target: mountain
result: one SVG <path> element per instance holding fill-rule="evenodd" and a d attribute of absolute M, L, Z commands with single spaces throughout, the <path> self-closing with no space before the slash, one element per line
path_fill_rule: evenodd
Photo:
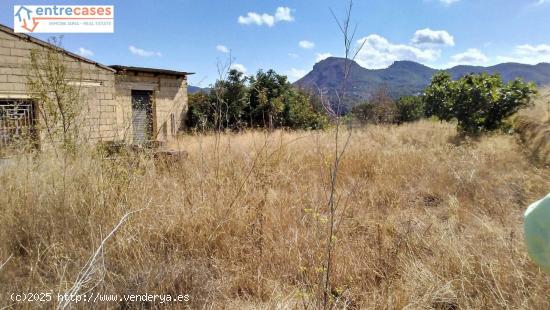
<path fill-rule="evenodd" d="M 196 86 L 188 85 L 188 92 L 189 94 L 193 94 L 201 92 L 209 93 L 210 92 L 210 88 L 201 88 Z"/>
<path fill-rule="evenodd" d="M 391 96 L 396 99 L 402 96 L 418 94 L 429 84 L 433 75 L 440 71 L 412 61 L 397 61 L 387 68 L 374 70 L 363 68 L 354 61 L 350 61 L 348 80 L 346 90 L 346 100 L 343 104 L 346 110 L 355 103 L 368 100 L 371 94 L 382 87 L 386 88 Z M 293 84 L 299 88 L 316 93 L 322 90 L 334 104 L 336 100 L 336 90 L 341 90 L 344 78 L 345 58 L 330 57 L 314 65 L 313 70 Z M 471 66 L 458 66 L 445 70 L 455 79 L 470 73 L 499 73 L 506 82 L 518 78 L 522 78 L 526 81 L 532 81 L 539 85 L 550 84 L 550 63 L 541 63 L 537 65 L 530 65 L 515 63 L 503 63 L 491 67 Z"/>

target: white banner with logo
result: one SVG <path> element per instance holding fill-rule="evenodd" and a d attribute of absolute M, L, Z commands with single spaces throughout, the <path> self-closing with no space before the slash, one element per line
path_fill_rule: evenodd
<path fill-rule="evenodd" d="M 14 5 L 14 31 L 21 33 L 114 33 L 114 6 L 110 5 Z"/>

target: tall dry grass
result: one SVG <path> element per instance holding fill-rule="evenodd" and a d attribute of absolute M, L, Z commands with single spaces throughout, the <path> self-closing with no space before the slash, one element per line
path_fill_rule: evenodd
<path fill-rule="evenodd" d="M 145 208 L 131 216 L 106 243 L 95 268 L 79 292 L 94 287 L 94 292 L 113 294 L 135 293 L 190 294 L 190 303 L 170 305 L 174 308 L 317 308 L 322 280 L 331 161 L 333 153 L 333 132 L 277 132 L 272 133 L 254 132 L 221 135 L 219 142 L 215 136 L 183 136 L 175 146 L 188 152 L 188 158 L 174 163 L 161 163 L 148 154 L 132 154 L 107 158 L 85 150 L 65 167 L 51 155 L 22 156 L 0 165 L 0 264 L 11 257 L 0 271 L 0 306 L 35 308 L 38 304 L 9 302 L 10 292 L 64 292 L 72 287 L 79 273 L 101 242 L 126 213 Z M 375 126 L 355 131 L 340 167 L 338 188 L 339 210 L 335 242 L 331 294 L 335 308 L 428 308 L 447 309 L 470 308 L 509 308 L 550 309 L 550 276 L 542 273 L 528 258 L 523 244 L 522 213 L 529 203 L 546 194 L 550 187 L 550 169 L 531 164 L 513 136 L 495 135 L 472 141 L 456 142 L 453 125 L 423 121 L 403 126 Z M 147 308 L 162 305 L 123 302 L 92 305 L 96 307 Z M 80 304 L 78 309 L 92 306 Z"/>
<path fill-rule="evenodd" d="M 539 123 L 545 123 L 550 124 L 550 87 L 544 87 L 540 89 L 536 99 L 534 101 L 534 105 L 527 109 L 521 110 L 518 116 L 527 117 Z"/>
<path fill-rule="evenodd" d="M 526 153 L 531 160 L 537 164 L 548 167 L 550 167 L 550 88 L 543 88 L 540 92 L 536 101 L 532 108 L 521 111 L 513 120 L 513 127 L 526 149 Z"/>

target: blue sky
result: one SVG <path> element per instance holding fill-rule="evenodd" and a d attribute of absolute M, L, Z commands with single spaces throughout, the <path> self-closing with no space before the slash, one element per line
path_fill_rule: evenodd
<path fill-rule="evenodd" d="M 102 63 L 154 67 L 196 72 L 190 79 L 191 84 L 205 87 L 217 78 L 217 61 L 225 62 L 231 53 L 235 67 L 251 75 L 260 68 L 267 69 L 272 68 L 294 80 L 306 74 L 318 60 L 330 55 L 339 56 L 343 55 L 342 38 L 329 10 L 331 7 L 340 17 L 344 14 L 347 4 L 346 0 L 305 0 L 297 1 L 255 0 L 188 0 L 154 1 L 150 0 L 114 1 L 19 1 L 3 0 L 0 6 L 0 23 L 13 27 L 13 4 L 102 4 L 115 6 L 115 34 L 64 34 L 62 47 Z M 366 68 L 383 68 L 398 60 L 414 60 L 435 68 L 445 68 L 460 64 L 487 65 L 510 61 L 526 63 L 550 62 L 550 0 L 355 0 L 353 19 L 357 23 L 356 44 L 365 40 L 365 46 L 356 60 Z M 39 34 L 39 38 L 46 39 L 53 34 Z"/>

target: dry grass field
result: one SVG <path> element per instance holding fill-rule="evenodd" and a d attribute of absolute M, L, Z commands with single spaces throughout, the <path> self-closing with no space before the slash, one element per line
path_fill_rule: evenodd
<path fill-rule="evenodd" d="M 12 292 L 66 292 L 74 285 L 79 275 L 102 241 L 127 212 L 134 211 L 97 254 L 77 288 L 77 292 L 169 294 L 188 293 L 189 303 L 171 304 L 169 308 L 248 309 L 319 308 L 321 299 L 320 286 L 324 272 L 328 224 L 327 202 L 330 188 L 329 175 L 334 152 L 334 131 L 319 132 L 262 132 L 182 137 L 177 147 L 188 151 L 187 159 L 165 164 L 145 154 L 110 157 L 84 150 L 75 159 L 65 162 L 47 154 L 23 156 L 0 165 L 0 307 L 26 308 L 49 307 L 53 304 L 15 303 L 8 298 Z M 332 305 L 336 308 L 363 309 L 481 309 L 485 308 L 550 309 L 550 275 L 545 275 L 528 259 L 523 242 L 522 215 L 527 205 L 548 193 L 550 186 L 550 168 L 532 161 L 516 136 L 496 134 L 473 141 L 460 141 L 452 124 L 425 121 L 401 126 L 375 126 L 354 130 L 340 167 L 336 195 L 337 205 L 331 290 Z M 167 305 L 121 302 L 96 304 L 77 304 L 76 308 L 155 308 Z"/>
<path fill-rule="evenodd" d="M 527 149 L 530 160 L 546 166 L 550 166 L 550 89 L 546 88 L 541 90 L 540 94 L 535 106 L 520 112 L 514 122 L 514 129 L 518 134 L 522 142 Z"/>

